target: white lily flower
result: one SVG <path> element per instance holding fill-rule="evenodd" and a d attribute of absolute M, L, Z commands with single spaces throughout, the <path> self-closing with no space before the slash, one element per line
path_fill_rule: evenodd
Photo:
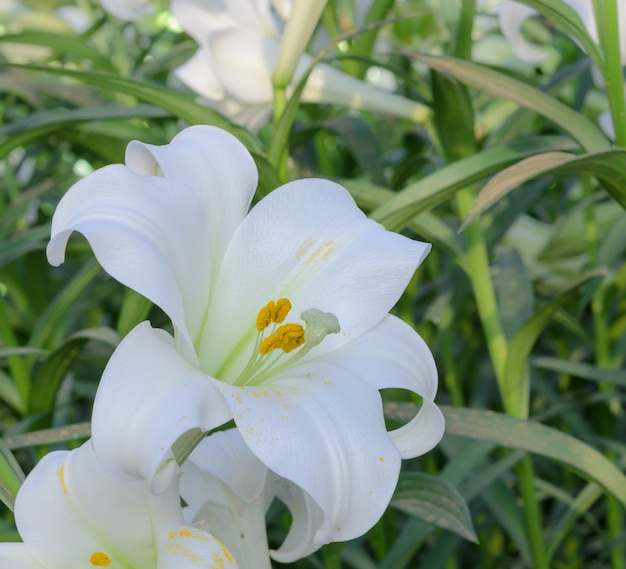
<path fill-rule="evenodd" d="M 174 0 L 170 9 L 182 28 L 201 46 L 191 59 L 175 71 L 176 76 L 191 89 L 204 98 L 206 103 L 238 123 L 257 130 L 271 114 L 273 97 L 272 77 L 279 55 L 283 20 L 268 0 Z M 303 102 L 325 103 L 383 112 L 421 122 L 426 118 L 428 111 L 424 106 L 394 94 L 381 91 L 369 84 L 344 73 L 326 64 L 318 63 L 308 78 L 301 98 Z M 295 68 L 293 85 L 300 79 L 313 59 L 304 53 Z M 281 15 L 288 11 L 283 9 Z"/>
<path fill-rule="evenodd" d="M 217 569 L 236 569 L 237 565 L 222 543 L 208 533 L 185 523 L 182 512 L 177 479 L 159 496 L 152 495 L 146 482 L 121 482 L 108 476 L 102 469 L 93 452 L 91 441 L 72 451 L 55 451 L 45 456 L 31 472 L 18 492 L 15 505 L 15 521 L 23 543 L 0 543 L 0 567 L 8 569 L 79 569 L 92 568 L 129 569 L 191 569 L 199 567 Z"/>
<path fill-rule="evenodd" d="M 252 452 L 272 471 L 302 488 L 324 512 L 324 523 L 315 537 L 317 543 L 353 538 L 369 529 L 386 509 L 397 480 L 401 458 L 415 457 L 429 450 L 440 441 L 444 428 L 443 416 L 433 400 L 438 386 L 433 356 L 415 330 L 389 313 L 431 246 L 389 232 L 364 216 L 345 189 L 331 181 L 306 179 L 288 183 L 269 194 L 246 214 L 257 184 L 257 171 L 251 156 L 233 136 L 215 127 L 195 126 L 182 132 L 168 145 L 158 147 L 134 141 L 127 148 L 126 165 L 111 165 L 93 173 L 69 189 L 54 214 L 47 259 L 54 265 L 61 264 L 69 235 L 76 230 L 88 239 L 100 263 L 111 276 L 158 304 L 173 321 L 175 338 L 143 322 L 120 343 L 104 373 L 94 405 L 92 438 L 100 460 L 113 470 L 151 480 L 156 493 L 168 486 L 176 468 L 170 446 L 183 434 L 210 430 L 233 419 Z M 423 398 L 420 412 L 406 425 L 387 434 L 378 390 L 393 387 L 410 390 Z"/>
<path fill-rule="evenodd" d="M 261 553 L 268 550 L 265 515 L 274 498 L 281 500 L 290 510 L 293 522 L 285 541 L 279 549 L 271 552 L 271 557 L 282 563 L 289 563 L 307 556 L 323 545 L 314 541 L 315 532 L 323 523 L 323 513 L 314 501 L 297 486 L 272 472 L 250 452 L 237 428 L 215 433 L 202 441 L 182 466 L 181 495 L 185 502 L 195 505 L 185 508 L 185 518 L 196 527 L 204 527 L 226 545 L 241 567 L 270 568 L 269 556 L 266 560 Z"/>
<path fill-rule="evenodd" d="M 155 12 L 150 0 L 100 0 L 100 2 L 104 10 L 105 10 L 117 18 L 124 21 L 135 21 L 148 16 Z"/>
<path fill-rule="evenodd" d="M 522 36 L 521 29 L 524 21 L 537 13 L 534 9 L 511 0 L 502 0 L 498 8 L 500 26 L 503 34 L 518 57 L 524 61 L 533 64 L 541 63 L 548 57 L 547 53 L 539 46 L 527 42 Z M 595 43 L 599 44 L 599 39 L 592 0 L 563 0 L 577 12 L 586 28 L 589 35 Z M 620 32 L 620 51 L 623 64 L 626 64 L 626 32 L 626 10 L 623 2 L 618 2 L 618 12 Z"/>

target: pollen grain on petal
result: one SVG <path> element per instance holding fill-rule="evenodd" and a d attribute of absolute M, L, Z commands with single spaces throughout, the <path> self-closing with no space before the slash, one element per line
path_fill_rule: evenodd
<path fill-rule="evenodd" d="M 111 559 L 106 553 L 102 552 L 94 552 L 90 557 L 90 565 L 97 567 L 109 567 L 111 564 Z"/>

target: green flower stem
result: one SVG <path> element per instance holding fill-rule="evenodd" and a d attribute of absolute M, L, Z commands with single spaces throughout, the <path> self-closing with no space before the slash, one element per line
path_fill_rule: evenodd
<path fill-rule="evenodd" d="M 322 556 L 325 569 L 341 569 L 341 561 L 340 556 L 343 546 L 343 542 L 336 542 L 334 543 L 330 543 L 323 547 L 322 552 Z"/>
<path fill-rule="evenodd" d="M 468 275 L 472 284 L 479 316 L 486 336 L 487 344 L 495 374 L 503 399 L 505 391 L 504 386 L 504 372 L 507 354 L 507 342 L 501 325 L 494 287 L 490 273 L 487 248 L 482 230 L 478 222 L 472 222 L 465 230 L 468 248 L 467 252 L 468 264 Z M 469 187 L 458 192 L 456 197 L 460 218 L 465 219 L 474 201 L 474 192 Z M 510 409 L 511 405 L 504 401 L 505 410 Z"/>
<path fill-rule="evenodd" d="M 478 313 L 484 330 L 492 363 L 503 401 L 504 408 L 507 413 L 516 416 L 520 411 L 518 403 L 507 396 L 505 370 L 508 347 L 506 337 L 502 327 L 490 270 L 487 246 L 480 222 L 473 222 L 466 228 L 468 272 L 476 301 Z M 531 551 L 532 562 L 535 569 L 548 569 L 548 562 L 542 532 L 542 520 L 535 490 L 533 466 L 530 457 L 526 457 L 516 465 L 515 472 L 518 478 L 523 503 L 527 534 Z M 453 53 L 458 57 L 471 58 L 473 20 L 476 9 L 475 0 L 468 0 L 462 4 Z M 465 188 L 456 194 L 457 205 L 461 220 L 466 217 L 475 199 L 475 191 L 471 188 Z M 522 409 L 522 414 L 527 414 L 528 409 Z"/>
<path fill-rule="evenodd" d="M 25 363 L 20 356 L 15 355 L 6 357 L 10 373 L 14 381 L 24 410 L 28 408 L 29 397 L 30 393 L 30 385 L 28 369 Z M 17 347 L 19 344 L 13 332 L 7 311 L 4 298 L 0 298 L 0 339 L 3 346 L 10 347 Z"/>
<path fill-rule="evenodd" d="M 594 332 L 594 345 L 596 365 L 601 368 L 610 368 L 612 364 L 610 347 L 611 343 L 606 307 L 605 289 L 601 284 L 594 292 L 591 303 Z M 607 496 L 606 506 L 607 510 L 606 526 L 610 548 L 611 568 L 616 569 L 624 569 L 626 565 L 626 548 L 621 535 L 625 520 L 623 509 L 619 502 L 611 496 Z M 598 224 L 595 215 L 595 203 L 590 203 L 585 210 L 585 234 L 591 267 L 595 267 L 597 263 L 597 257 L 600 241 Z M 615 425 L 614 421 L 615 413 L 620 411 L 618 398 L 613 398 L 608 401 L 608 411 L 598 417 L 598 428 L 602 436 L 609 438 L 616 438 Z M 600 390 L 606 393 L 614 393 L 615 389 L 613 385 L 602 382 L 599 385 Z M 591 186 L 588 178 L 582 179 L 587 195 L 591 195 L 595 188 Z M 614 452 L 608 450 L 607 457 L 613 461 L 617 458 Z"/>
<path fill-rule="evenodd" d="M 274 125 L 277 125 L 283 113 L 287 103 L 286 86 L 274 85 L 274 99 L 273 103 L 274 109 Z M 288 149 L 286 145 L 282 150 L 276 164 L 273 164 L 280 180 L 284 183 L 288 181 L 288 170 L 287 166 L 288 154 Z"/>
<path fill-rule="evenodd" d="M 620 48 L 620 35 L 617 5 L 617 0 L 594 0 L 594 7 L 601 45 L 605 58 L 605 65 L 603 71 L 615 133 L 615 141 L 618 147 L 626 147 L 626 102 L 624 96 L 624 84 Z"/>

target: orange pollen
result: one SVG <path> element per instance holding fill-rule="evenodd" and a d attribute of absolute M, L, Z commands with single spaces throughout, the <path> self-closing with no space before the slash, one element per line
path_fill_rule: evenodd
<path fill-rule="evenodd" d="M 273 322 L 280 324 L 282 324 L 292 307 L 291 302 L 285 298 L 281 298 L 276 302 L 276 306 L 275 311 L 273 317 Z"/>
<path fill-rule="evenodd" d="M 258 351 L 262 355 L 266 355 L 275 349 L 281 349 L 283 352 L 288 353 L 299 347 L 305 342 L 304 335 L 304 330 L 302 325 L 289 323 L 281 326 L 272 334 L 262 341 Z"/>

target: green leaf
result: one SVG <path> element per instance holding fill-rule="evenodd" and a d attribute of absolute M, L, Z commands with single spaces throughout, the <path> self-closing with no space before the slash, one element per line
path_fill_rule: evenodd
<path fill-rule="evenodd" d="M 87 342 L 93 340 L 104 342 L 114 348 L 119 342 L 119 338 L 116 333 L 107 328 L 97 328 L 84 330 L 71 335 L 64 344 L 55 350 L 42 362 L 33 378 L 32 383 L 31 395 L 29 403 L 29 414 L 34 415 L 49 412 L 54 406 L 58 390 L 65 375 L 69 370 Z"/>
<path fill-rule="evenodd" d="M 516 249 L 500 249 L 496 260 L 494 281 L 498 302 L 500 319 L 505 334 L 509 340 L 523 323 L 529 319 L 534 313 L 534 295 L 531 280 L 526 269 L 520 252 Z"/>
<path fill-rule="evenodd" d="M 22 232 L 9 239 L 0 242 L 0 269 L 31 251 L 44 249 L 50 236 L 50 224 L 44 224 Z"/>
<path fill-rule="evenodd" d="M 441 72 L 448 73 L 466 85 L 483 91 L 493 96 L 513 101 L 526 108 L 532 110 L 558 125 L 563 131 L 568 133 L 584 148 L 590 152 L 598 152 L 610 149 L 610 143 L 603 133 L 587 118 L 570 107 L 547 94 L 518 80 L 478 64 L 449 57 L 436 57 L 420 54 L 409 54 L 414 58 Z"/>
<path fill-rule="evenodd" d="M 626 208 L 626 151 L 621 149 L 616 149 L 608 151 L 580 156 L 562 152 L 549 152 L 529 157 L 495 175 L 482 189 L 476 199 L 461 228 L 467 226 L 474 218 L 510 192 L 527 181 L 542 175 L 555 174 L 583 174 L 595 176 L 622 207 Z"/>
<path fill-rule="evenodd" d="M 132 289 L 128 289 L 125 293 L 117 323 L 116 330 L 120 337 L 124 337 L 138 324 L 146 319 L 153 305 L 151 301 L 146 298 Z"/>
<path fill-rule="evenodd" d="M 88 72 L 34 65 L 27 65 L 0 63 L 0 67 L 7 66 L 56 75 L 71 77 L 86 84 L 119 93 L 123 93 L 165 110 L 173 115 L 190 124 L 209 124 L 222 128 L 235 136 L 252 152 L 261 152 L 260 144 L 256 138 L 246 130 L 233 124 L 215 111 L 199 104 L 192 98 L 157 84 L 145 81 L 109 74 L 93 72 Z"/>
<path fill-rule="evenodd" d="M 551 320 L 558 309 L 576 297 L 579 288 L 591 279 L 605 273 L 598 271 L 588 273 L 579 280 L 567 291 L 540 309 L 519 328 L 512 338 L 509 344 L 505 366 L 502 393 L 505 408 L 508 413 L 523 417 L 527 416 L 530 389 L 529 380 L 529 375 L 526 371 L 527 360 L 534 345 L 541 333 Z"/>
<path fill-rule="evenodd" d="M 465 86 L 459 82 L 431 69 L 431 77 L 434 117 L 437 132 L 443 148 L 446 162 L 451 163 L 476 153 L 476 144 L 474 130 L 474 113 L 471 99 Z"/>
<path fill-rule="evenodd" d="M 67 313 L 95 278 L 103 271 L 94 258 L 86 262 L 82 269 L 75 274 L 71 280 L 51 301 L 33 329 L 28 343 L 30 346 L 42 348 L 45 347 L 48 340 L 58 328 L 60 323 L 67 320 Z"/>
<path fill-rule="evenodd" d="M 579 378 L 626 387 L 626 371 L 620 370 L 601 368 L 593 365 L 580 362 L 548 357 L 537 357 L 531 359 L 531 364 L 538 368 L 557 372 L 563 374 L 567 374 Z"/>
<path fill-rule="evenodd" d="M 431 524 L 451 531 L 470 541 L 477 543 L 478 541 L 466 502 L 456 489 L 451 484 L 444 480 L 427 474 L 414 472 L 401 473 L 395 493 L 391 501 L 391 505 L 411 515 L 419 518 Z"/>
<path fill-rule="evenodd" d="M 93 62 L 97 68 L 108 71 L 113 71 L 114 68 L 110 60 L 88 44 L 83 37 L 76 35 L 60 34 L 39 30 L 35 31 L 27 31 L 16 34 L 6 35 L 0 36 L 0 42 L 5 42 L 25 44 L 38 45 L 50 48 L 58 53 L 69 53 L 81 59 L 87 59 Z"/>
<path fill-rule="evenodd" d="M 542 456 L 569 467 L 586 479 L 596 483 L 626 507 L 626 477 L 615 464 L 594 448 L 575 438 L 555 429 L 530 420 L 520 419 L 504 414 L 486 410 L 441 406 L 446 422 L 446 432 L 465 438 L 493 443 L 508 448 L 517 449 Z M 415 416 L 419 408 L 419 404 L 408 402 L 386 402 L 385 407 L 385 415 L 388 419 L 405 422 Z"/>
<path fill-rule="evenodd" d="M 16 495 L 25 477 L 25 475 L 6 444 L 1 438 L 0 441 L 0 500 L 13 512 Z"/>
<path fill-rule="evenodd" d="M 122 106 L 118 105 L 103 105 L 96 107 L 90 107 L 67 110 L 63 109 L 49 110 L 33 113 L 21 120 L 8 124 L 0 129 L 0 159 L 7 155 L 14 148 L 27 145 L 38 138 L 66 127 L 70 127 L 85 122 L 91 122 L 105 120 L 147 118 L 158 118 L 170 115 L 163 110 L 151 105 Z"/>
<path fill-rule="evenodd" d="M 490 176 L 528 156 L 551 150 L 561 150 L 571 148 L 571 143 L 561 137 L 548 136 L 530 139 L 509 145 L 489 149 L 451 164 L 431 174 L 395 193 L 394 196 L 371 213 L 370 217 L 391 230 L 400 230 L 414 217 L 420 212 L 431 209 L 447 200 L 458 191 L 486 177 Z"/>
<path fill-rule="evenodd" d="M 83 439 L 87 439 L 91 433 L 91 422 L 83 422 L 54 428 L 41 430 L 30 433 L 26 433 L 3 437 L 7 448 L 14 449 L 42 445 L 48 445 Z"/>

